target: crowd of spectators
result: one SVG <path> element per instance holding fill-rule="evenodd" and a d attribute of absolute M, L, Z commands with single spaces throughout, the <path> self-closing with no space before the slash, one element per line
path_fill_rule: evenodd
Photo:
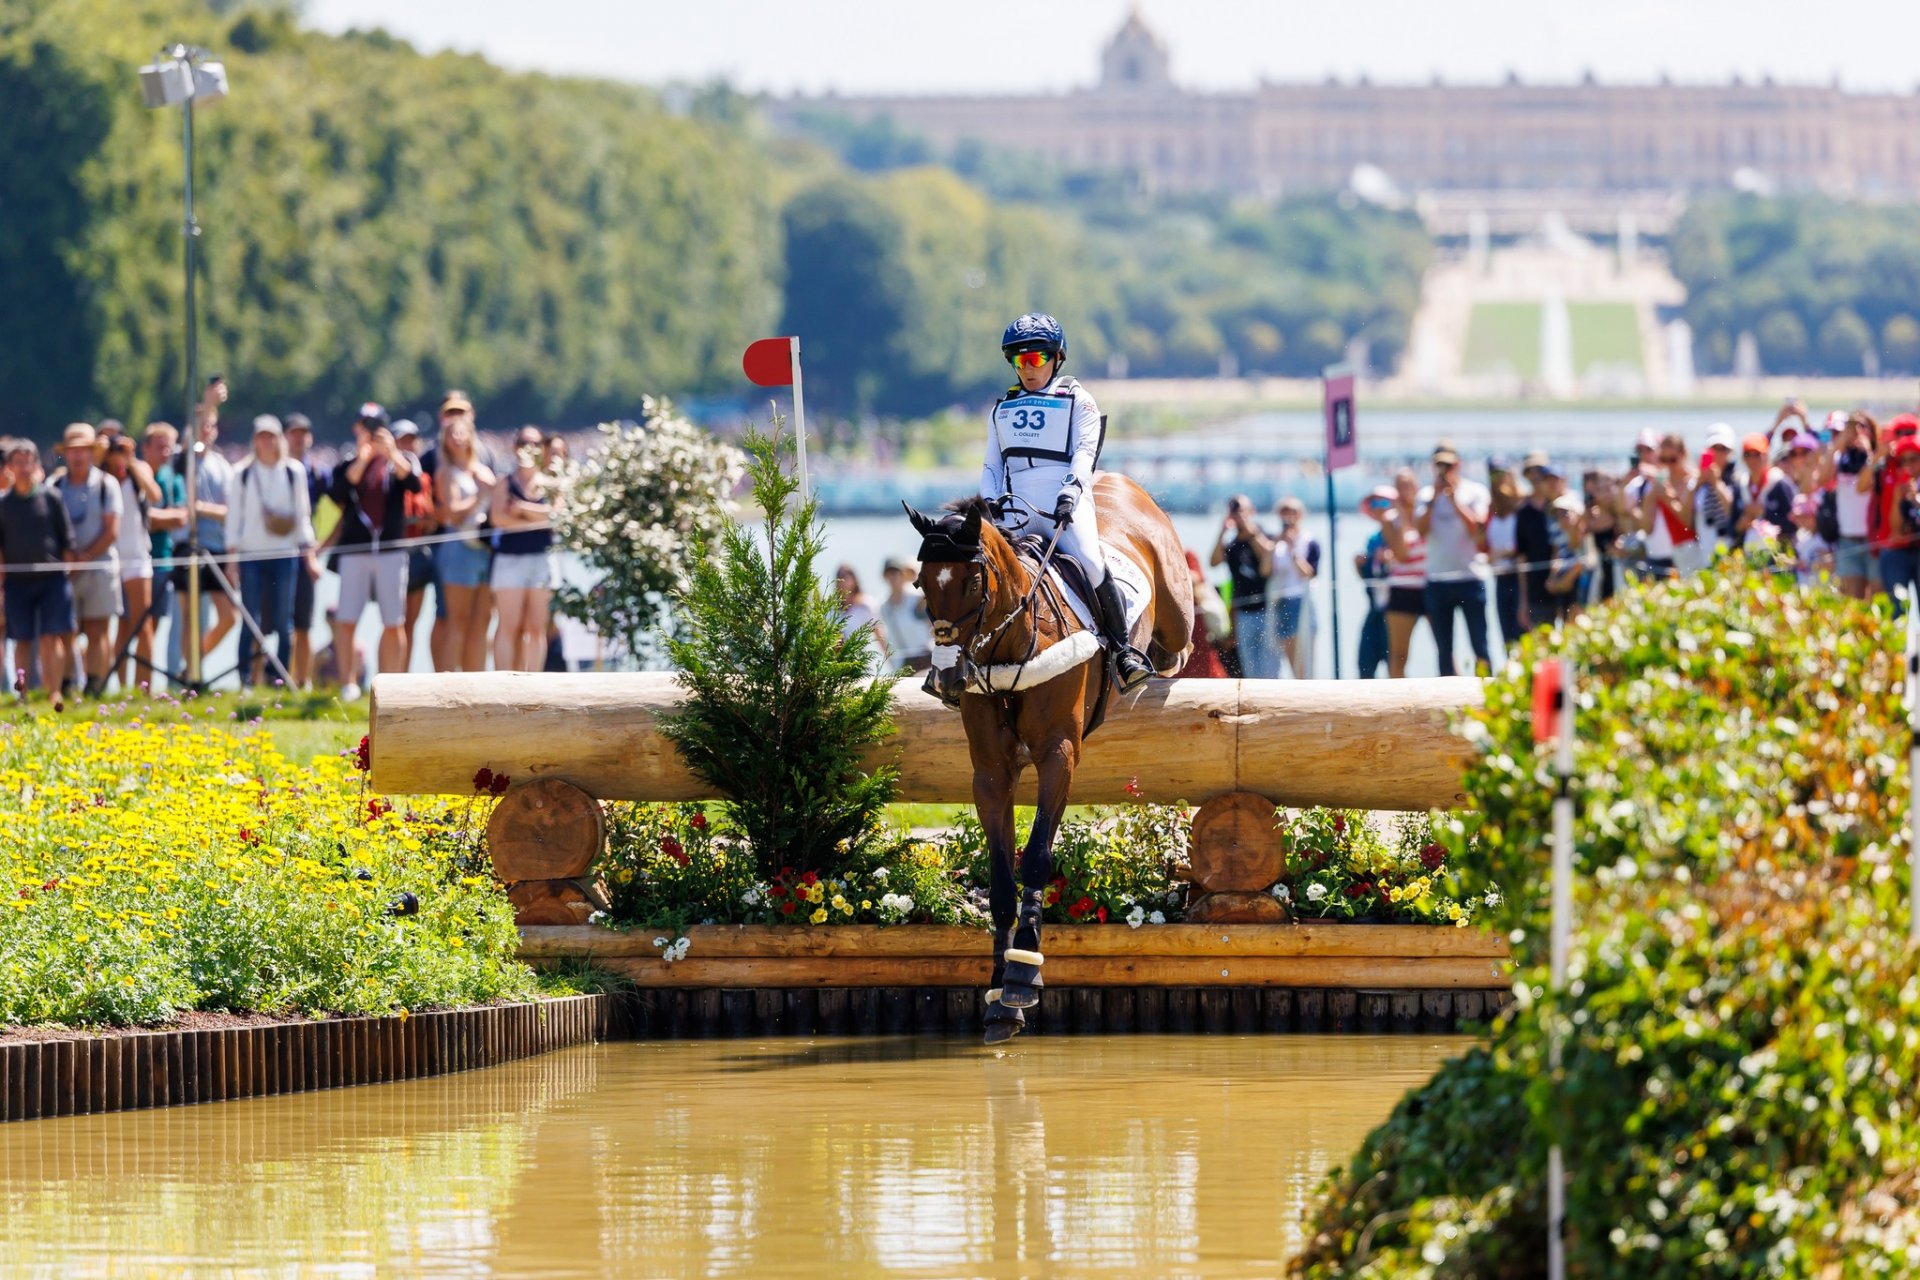
<path fill-rule="evenodd" d="M 1857 597 L 1886 592 L 1900 611 L 1920 583 L 1920 419 L 1908 412 L 1882 423 L 1864 411 L 1833 411 L 1816 427 L 1802 402 L 1785 404 L 1766 430 L 1741 436 L 1726 422 L 1708 427 L 1697 451 L 1682 434 L 1642 431 L 1624 468 L 1568 469 L 1545 452 L 1486 462 L 1486 482 L 1467 477 L 1459 451 L 1448 441 L 1434 448 L 1425 480 L 1408 467 L 1365 496 L 1360 509 L 1377 526 L 1353 564 L 1369 596 L 1357 652 L 1361 677 L 1404 676 L 1413 639 L 1423 623 L 1432 635 L 1441 675 L 1489 670 L 1496 656 L 1489 603 L 1501 645 L 1511 647 L 1525 631 L 1562 622 L 1613 596 L 1626 580 L 1699 572 L 1721 555 L 1738 552 L 1773 563 L 1809 588 L 1822 586 Z M 1310 659 L 1298 661 L 1306 585 L 1320 571 L 1319 545 L 1301 533 L 1297 502 L 1282 502 L 1278 533 L 1263 530 L 1245 496 L 1231 499 L 1210 563 L 1227 566 L 1226 608 L 1205 633 L 1225 670 L 1266 679 L 1282 674 L 1282 656 L 1295 677 L 1310 673 Z M 1457 620 L 1463 623 L 1471 658 L 1457 652 Z M 1196 587 L 1211 586 L 1194 558 Z"/>
<path fill-rule="evenodd" d="M 440 399 L 437 442 L 427 447 L 417 426 L 368 401 L 354 416 L 351 442 L 335 462 L 315 449 L 313 423 L 301 413 L 254 418 L 245 456 L 233 460 L 219 448 L 227 386 L 216 377 L 195 410 L 192 501 L 179 431 L 168 422 L 149 423 L 137 442 L 116 420 L 68 425 L 53 459 L 30 440 L 0 438 L 0 653 L 17 694 L 43 687 L 53 701 L 148 686 L 156 674 L 177 685 L 186 677 L 190 575 L 199 599 L 201 651 L 209 655 L 238 628 L 238 679 L 303 688 L 330 680 L 352 701 L 372 670 L 406 669 L 427 587 L 437 588 L 429 648 L 437 670 L 550 669 L 558 642 L 550 601 L 560 579 L 552 525 L 568 455 L 565 438 L 523 426 L 500 462 L 478 435 L 472 400 L 456 389 Z M 362 655 L 354 637 L 368 607 L 379 611 L 378 650 Z M 319 583 L 334 577 L 333 604 L 318 617 Z M 167 653 L 155 661 L 160 624 L 167 623 Z"/>

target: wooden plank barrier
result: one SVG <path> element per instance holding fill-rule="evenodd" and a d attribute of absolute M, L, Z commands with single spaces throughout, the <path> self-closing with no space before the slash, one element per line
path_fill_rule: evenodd
<path fill-rule="evenodd" d="M 1134 781 L 1146 801 L 1201 803 L 1234 792 L 1252 792 L 1276 804 L 1407 810 L 1457 807 L 1469 747 L 1449 731 L 1449 719 L 1482 698 L 1479 680 L 1462 677 L 1382 681 L 1153 680 L 1138 696 L 1120 701 L 1088 746 L 1073 787 L 1076 802 L 1121 803 Z M 713 790 L 691 773 L 658 729 L 659 716 L 679 704 L 680 688 L 670 673 L 382 673 L 373 681 L 370 717 L 372 785 L 387 794 L 471 794 L 482 767 L 519 782 L 564 779 L 596 798 L 662 801 L 714 799 Z M 964 802 L 971 799 L 971 772 L 960 718 L 904 680 L 895 686 L 896 733 L 871 754 L 869 764 L 896 761 L 900 768 L 899 800 L 915 802 Z M 1023 782 L 1029 804 L 1034 784 L 1030 769 Z"/>
<path fill-rule="evenodd" d="M 631 1024 L 612 996 L 586 995 L 503 1006 L 447 1010 L 378 1018 L 343 1018 L 204 1030 L 142 1031 L 80 1039 L 0 1042 L 0 1122 L 231 1100 L 419 1078 L 492 1065 L 623 1034 Z"/>

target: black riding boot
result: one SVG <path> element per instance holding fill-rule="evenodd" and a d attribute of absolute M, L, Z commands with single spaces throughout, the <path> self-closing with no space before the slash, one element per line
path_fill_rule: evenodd
<path fill-rule="evenodd" d="M 1153 672 L 1145 657 L 1129 643 L 1124 605 L 1112 574 L 1109 570 L 1095 591 L 1100 627 L 1112 653 L 1119 690 L 1123 693 L 1130 693 L 1148 680 Z"/>

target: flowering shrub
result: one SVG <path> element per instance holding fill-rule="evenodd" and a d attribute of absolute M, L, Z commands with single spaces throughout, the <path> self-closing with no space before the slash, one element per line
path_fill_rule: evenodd
<path fill-rule="evenodd" d="M 1367 922 L 1470 925 L 1477 907 L 1492 907 L 1502 901 L 1498 890 L 1490 886 L 1473 897 L 1462 897 L 1453 890 L 1449 848 L 1440 842 L 1435 819 L 1427 814 L 1400 814 L 1387 833 L 1359 810 L 1309 809 L 1282 820 L 1289 848 L 1285 877 L 1273 889 L 1297 917 Z M 1441 827 L 1460 825 L 1464 842 L 1466 827 L 1459 819 L 1442 819 Z"/>
<path fill-rule="evenodd" d="M 716 542 L 734 509 L 732 496 L 744 473 L 744 455 L 678 415 L 668 400 L 644 399 L 642 424 L 601 424 L 602 441 L 570 479 L 567 501 L 554 518 L 560 539 L 602 577 L 590 592 L 563 585 L 556 604 L 562 612 L 592 624 L 602 635 L 622 641 L 632 653 L 644 653 L 671 619 L 671 597 L 686 587 L 696 547 Z"/>
<path fill-rule="evenodd" d="M 836 872 L 820 872 L 784 867 L 762 880 L 739 837 L 716 829 L 700 805 L 622 804 L 607 806 L 608 847 L 602 864 L 611 899 L 611 924 L 681 929 L 693 924 L 761 923 L 798 925 L 920 923 L 979 924 L 985 921 L 966 894 L 962 868 L 938 844 L 902 839 L 886 850 L 846 860 Z"/>
<path fill-rule="evenodd" d="M 1183 806 L 1126 805 L 1094 808 L 1090 816 L 1064 819 L 1054 842 L 1055 875 L 1044 898 L 1046 920 L 1056 923 L 1125 923 L 1135 927 L 1177 920 L 1184 912 L 1186 889 L 1184 875 L 1192 814 Z M 983 907 L 990 878 L 990 863 L 984 830 L 969 815 L 942 842 L 965 867 L 968 881 Z"/>
<path fill-rule="evenodd" d="M 510 906 L 483 866 L 474 801 L 404 812 L 364 791 L 353 751 L 297 769 L 273 748 L 267 736 L 147 726 L 26 721 L 0 735 L 0 992 L 0 1024 L 152 1024 L 187 1009 L 375 1013 L 422 1006 L 467 1004 L 531 991 L 531 973 L 512 959 L 517 945 Z"/>
<path fill-rule="evenodd" d="M 1479 750 L 1466 784 L 1483 819 L 1474 846 L 1458 845 L 1462 876 L 1503 876 L 1513 892 L 1490 912 L 1516 942 L 1516 1010 L 1494 1029 L 1490 1051 L 1459 1059 L 1410 1096 L 1335 1179 L 1296 1275 L 1472 1277 L 1499 1280 L 1540 1274 L 1548 1146 L 1566 1151 L 1569 1274 L 1665 1280 L 1759 1276 L 1851 1277 L 1920 1275 L 1920 1121 L 1912 1102 L 1920 1058 L 1920 955 L 1908 943 L 1902 665 L 1884 614 L 1826 591 L 1811 595 L 1727 565 L 1726 571 L 1632 592 L 1554 635 L 1533 632 L 1465 726 Z M 1554 650 L 1576 661 L 1575 921 L 1568 990 L 1552 993 L 1546 968 L 1550 755 L 1530 742 L 1528 667 Z"/>

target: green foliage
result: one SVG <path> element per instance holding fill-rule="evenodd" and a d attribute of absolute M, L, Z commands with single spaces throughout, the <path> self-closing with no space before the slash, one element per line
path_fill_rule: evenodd
<path fill-rule="evenodd" d="M 815 565 L 824 545 L 813 499 L 791 510 L 799 484 L 781 469 L 789 442 L 777 417 L 772 438 L 753 432 L 745 440 L 754 499 L 766 518 L 760 530 L 732 522 L 722 534 L 717 558 L 702 548 L 691 569 L 690 585 L 679 597 L 685 627 L 667 643 L 687 696 L 680 710 L 662 720 L 661 729 L 696 773 L 727 795 L 727 823 L 743 835 L 764 880 L 785 866 L 826 873 L 865 853 L 884 837 L 883 812 L 894 790 L 896 770 L 890 765 L 868 773 L 861 758 L 890 732 L 891 682 L 881 678 L 866 627 L 844 635 L 845 611 L 822 589 Z"/>
<path fill-rule="evenodd" d="M 1442 830 L 1453 832 L 1458 841 L 1472 847 L 1467 826 L 1456 819 L 1435 820 L 1430 814 L 1401 814 L 1388 831 L 1364 811 L 1319 808 L 1280 818 L 1288 846 L 1286 873 L 1276 890 L 1297 918 L 1469 926 L 1479 908 L 1497 906 L 1501 899 L 1499 891 L 1489 886 L 1473 897 L 1461 897 L 1449 866 L 1450 852 L 1440 839 Z"/>
<path fill-rule="evenodd" d="M 963 865 L 939 844 L 896 839 L 870 847 L 862 856 L 844 858 L 838 871 L 828 877 L 783 866 L 764 879 L 738 836 L 715 829 L 700 805 L 608 805 L 608 845 L 602 864 L 611 894 L 611 922 L 617 926 L 667 929 L 679 934 L 694 924 L 778 924 L 801 925 L 902 923 L 983 924 L 984 916 L 968 897 Z"/>
<path fill-rule="evenodd" d="M 745 470 L 741 451 L 718 441 L 676 413 L 668 401 L 643 400 L 643 421 L 634 425 L 602 424 L 602 446 L 592 451 L 570 483 L 555 521 L 564 544 L 578 553 L 599 579 L 590 592 L 568 583 L 561 588 L 556 604 L 564 613 L 591 623 L 600 634 L 620 640 L 632 654 L 649 652 L 672 619 L 671 597 L 688 586 L 688 571 L 697 547 L 710 546 L 734 510 L 732 495 Z"/>
<path fill-rule="evenodd" d="M 1552 635 L 1532 635 L 1465 726 L 1479 751 L 1465 786 L 1483 815 L 1476 843 L 1443 831 L 1463 877 L 1501 875 L 1513 891 L 1491 914 L 1514 932 L 1517 1009 L 1495 1029 L 1489 1050 L 1455 1063 L 1407 1100 L 1333 1182 L 1311 1249 L 1295 1267 L 1300 1276 L 1527 1276 L 1538 1274 L 1546 1147 L 1558 1141 L 1569 1167 L 1570 1274 L 1664 1280 L 1693 1277 L 1906 1275 L 1920 1265 L 1920 1219 L 1911 1190 L 1920 1135 L 1910 1084 L 1920 1066 L 1920 958 L 1905 938 L 1905 784 L 1894 779 L 1905 744 L 1900 668 L 1883 616 L 1827 593 L 1804 595 L 1769 576 L 1731 572 L 1638 591 Z M 1555 648 L 1578 662 L 1575 941 L 1566 993 L 1552 994 L 1545 969 L 1551 770 L 1529 735 L 1529 667 Z M 1562 1043 L 1557 1078 L 1549 1040 Z"/>
<path fill-rule="evenodd" d="M 196 112 L 196 202 L 203 227 L 201 369 L 227 371 L 234 389 L 233 416 L 302 406 L 327 428 L 369 395 L 401 405 L 457 383 L 504 420 L 625 411 L 653 388 L 733 385 L 740 335 L 763 330 L 776 314 L 779 237 L 763 156 L 737 127 L 670 115 L 650 93 L 630 86 L 506 73 L 473 56 L 421 55 L 390 37 L 304 32 L 282 13 L 250 9 L 228 17 L 191 0 L 6 0 L 20 20 L 0 21 L 0 94 L 19 107 L 0 115 L 0 155 L 8 156 L 9 189 L 31 193 L 0 224 L 0 268 L 39 301 L 0 344 L 0 382 L 33 391 L 29 409 L 3 425 L 26 430 L 105 410 L 134 421 L 155 411 L 175 415 L 182 393 L 181 114 L 143 108 L 131 72 L 166 39 L 201 43 L 227 62 L 232 98 Z"/>
<path fill-rule="evenodd" d="M 1693 201 L 1674 231 L 1673 268 L 1688 290 L 1686 316 L 1695 333 L 1696 357 L 1704 371 L 1727 371 L 1739 332 L 1753 331 L 1768 372 L 1860 376 L 1863 352 L 1876 351 L 1887 372 L 1920 372 L 1920 348 L 1910 327 L 1915 296 L 1920 296 L 1920 210 L 1909 205 L 1848 203 L 1819 197 L 1779 198 L 1726 197 Z"/>
<path fill-rule="evenodd" d="M 1053 849 L 1055 876 L 1043 898 L 1045 921 L 1062 924 L 1126 923 L 1135 927 L 1176 921 L 1184 915 L 1187 890 L 1185 878 L 1192 814 L 1183 806 L 1133 804 L 1094 807 L 1087 816 L 1066 818 L 1056 833 Z M 969 814 L 941 842 L 966 867 L 968 880 L 984 897 L 990 882 L 990 860 L 985 834 L 975 818 Z"/>

